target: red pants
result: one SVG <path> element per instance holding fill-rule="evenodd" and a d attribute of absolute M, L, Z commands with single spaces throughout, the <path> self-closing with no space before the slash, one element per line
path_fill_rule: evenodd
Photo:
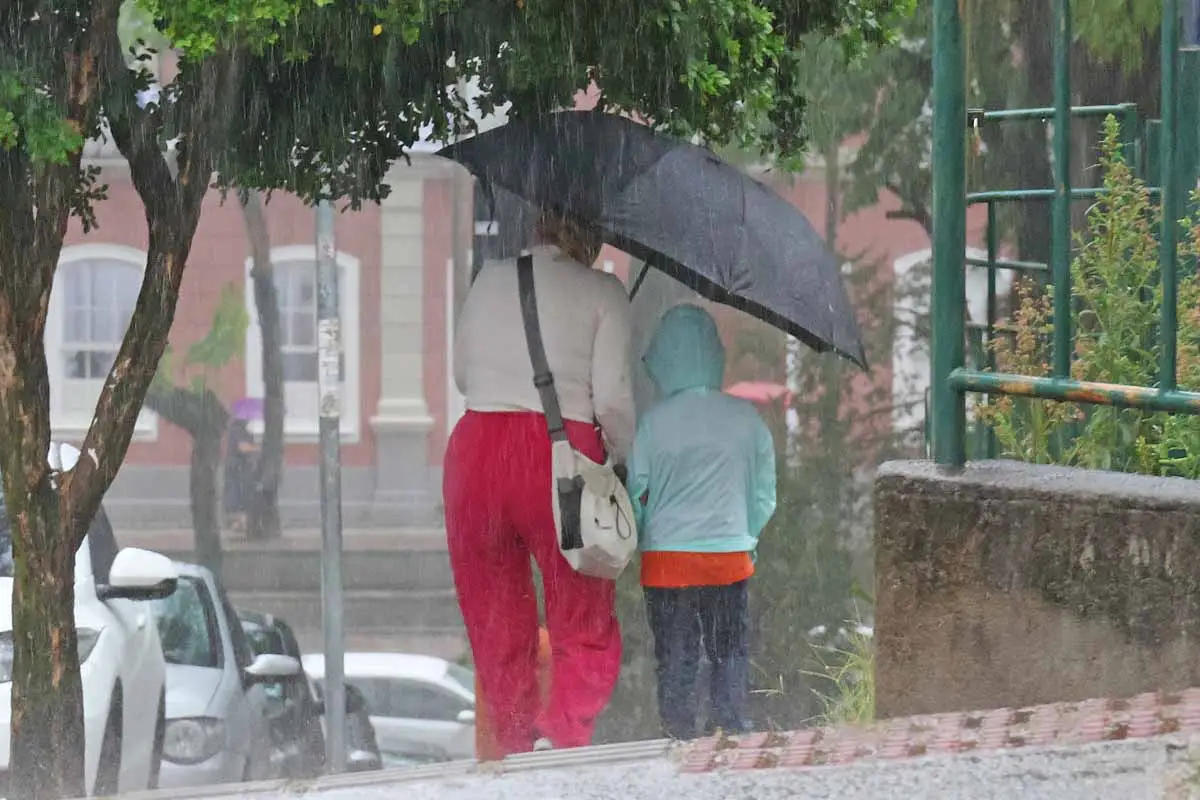
<path fill-rule="evenodd" d="M 615 612 L 615 583 L 575 573 L 559 552 L 551 504 L 550 446 L 543 415 L 532 413 L 466 413 L 451 434 L 444 464 L 444 504 L 451 566 L 487 714 L 492 723 L 499 755 L 528 751 L 537 737 L 546 737 L 558 748 L 589 745 L 596 719 L 610 699 L 620 669 L 621 639 Z M 552 677 L 548 702 L 542 709 L 538 689 L 538 610 L 529 556 L 536 560 L 543 579 L 546 619 L 552 647 Z M 598 461 L 603 461 L 603 446 L 595 426 L 567 422 L 568 435 L 577 450 Z"/>

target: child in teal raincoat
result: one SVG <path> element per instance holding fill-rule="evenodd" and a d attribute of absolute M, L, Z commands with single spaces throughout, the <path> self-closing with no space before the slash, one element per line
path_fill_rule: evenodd
<path fill-rule="evenodd" d="M 641 574 L 657 663 L 659 713 L 666 736 L 684 740 L 696 736 L 698 709 L 696 682 L 702 645 L 711 665 L 709 730 L 746 731 L 746 704 L 749 687 L 747 589 L 760 533 L 776 509 L 775 441 L 753 404 L 721 392 L 726 354 L 712 316 L 695 305 L 680 305 L 663 315 L 643 360 L 661 398 L 640 420 L 629 466 L 629 487 L 638 519 Z"/>

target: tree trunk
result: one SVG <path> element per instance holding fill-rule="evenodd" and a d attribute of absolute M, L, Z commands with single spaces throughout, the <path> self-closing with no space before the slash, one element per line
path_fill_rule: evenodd
<path fill-rule="evenodd" d="M 220 534 L 220 522 L 217 487 L 221 461 L 221 445 L 229 414 L 215 393 L 206 387 L 198 391 L 154 384 L 147 394 L 146 405 L 164 419 L 186 431 L 192 439 L 191 463 L 189 480 L 190 504 L 194 537 L 195 558 L 218 576 L 222 576 L 223 556 Z"/>
<path fill-rule="evenodd" d="M 249 516 L 249 537 L 258 539 L 273 538 L 282 535 L 278 505 L 278 496 L 283 464 L 283 429 L 285 410 L 283 398 L 284 379 L 282 362 L 280 313 L 270 254 L 269 234 L 259 193 L 247 191 L 242 202 L 243 216 L 252 254 L 251 278 L 261 334 L 264 395 L 264 432 L 259 463 L 258 488 Z"/>
<path fill-rule="evenodd" d="M 74 569 L 76 542 L 63 513 L 60 473 L 50 471 L 47 459 L 50 438 L 49 381 L 39 318 L 43 320 L 48 294 L 42 295 L 40 315 L 37 289 L 23 297 L 10 282 L 0 297 L 0 428 L 0 463 L 7 514 L 11 527 L 15 568 L 12 604 L 14 649 L 12 671 L 10 785 L 7 796 L 16 800 L 47 800 L 84 794 L 82 693 L 74 625 Z M 0 268 L 10 279 L 33 271 L 0 253 Z"/>
<path fill-rule="evenodd" d="M 84 793 L 83 699 L 74 628 L 74 546 L 60 524 L 59 501 L 48 475 L 37 493 L 28 496 L 25 508 L 9 510 L 14 523 L 14 560 L 17 565 L 12 603 L 14 632 L 18 632 L 24 645 L 14 648 L 11 706 L 12 710 L 11 783 L 6 796 L 15 800 L 73 797 Z"/>
<path fill-rule="evenodd" d="M 84 795 L 83 705 L 74 622 L 74 565 L 77 540 L 63 508 L 62 476 L 51 472 L 47 460 L 50 440 L 49 381 L 43 336 L 53 274 L 67 224 L 67 201 L 72 180 L 70 166 L 42 177 L 35 196 L 26 177 L 32 170 L 20 153 L 0 148 L 0 477 L 11 530 L 15 568 L 12 602 L 13 646 L 8 797 L 14 800 L 47 800 Z"/>
<path fill-rule="evenodd" d="M 189 482 L 191 510 L 194 531 L 196 559 L 203 565 L 207 567 L 217 576 L 223 576 L 223 555 L 220 531 L 217 484 L 221 461 L 222 429 L 205 431 L 193 437 Z"/>

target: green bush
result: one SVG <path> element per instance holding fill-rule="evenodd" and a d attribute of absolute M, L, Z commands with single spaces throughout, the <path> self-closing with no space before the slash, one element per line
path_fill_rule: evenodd
<path fill-rule="evenodd" d="M 1111 115 L 1105 122 L 1099 156 L 1106 191 L 1088 211 L 1086 229 L 1076 237 L 1076 254 L 1071 265 L 1075 343 L 1072 377 L 1078 380 L 1151 387 L 1158 384 L 1158 326 L 1163 294 L 1159 275 L 1157 229 L 1162 215 L 1148 188 L 1124 160 L 1119 123 Z M 978 406 L 978 417 L 995 432 L 1004 456 L 1037 463 L 1052 463 L 1143 474 L 1200 477 L 1200 417 L 1000 396 Z M 1027 281 L 1019 283 L 1009 334 L 992 343 L 999 371 L 1035 376 L 1049 375 L 1053 287 L 1042 288 Z M 1193 272 L 1180 279 L 1178 290 L 1178 382 L 1180 389 L 1200 390 L 1200 282 Z M 1180 251 L 1185 260 L 1200 254 L 1200 218 L 1185 221 Z"/>

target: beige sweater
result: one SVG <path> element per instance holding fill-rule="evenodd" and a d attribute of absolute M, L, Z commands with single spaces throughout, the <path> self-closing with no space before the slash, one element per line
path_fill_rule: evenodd
<path fill-rule="evenodd" d="M 553 372 L 562 414 L 568 420 L 599 423 L 611 456 L 622 463 L 628 459 L 635 432 L 635 414 L 630 372 L 630 308 L 623 284 L 614 276 L 582 266 L 551 246 L 532 249 L 539 319 L 549 366 Z M 533 375 L 521 316 L 515 259 L 486 263 L 472 286 L 457 325 L 455 351 L 455 381 L 470 411 L 542 410 Z"/>

